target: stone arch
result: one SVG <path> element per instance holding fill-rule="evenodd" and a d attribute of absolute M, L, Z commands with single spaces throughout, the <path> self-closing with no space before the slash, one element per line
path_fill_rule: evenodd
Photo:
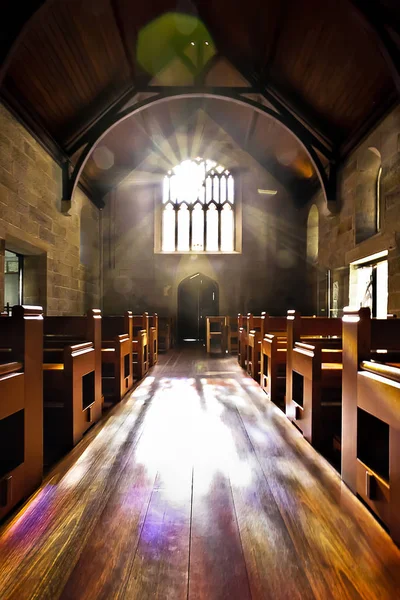
<path fill-rule="evenodd" d="M 369 238 L 374 235 L 379 231 L 380 223 L 380 186 L 382 170 L 382 161 L 380 151 L 374 147 L 369 147 L 363 152 L 359 158 L 357 167 L 358 175 L 358 182 L 356 190 L 355 209 L 355 238 L 357 244 Z"/>
<path fill-rule="evenodd" d="M 258 113 L 273 119 L 281 124 L 297 141 L 305 151 L 314 167 L 321 186 L 328 209 L 332 212 L 336 210 L 336 171 L 331 163 L 330 174 L 328 175 L 314 146 L 314 142 L 309 139 L 308 133 L 304 127 L 294 122 L 291 117 L 279 113 L 258 101 L 236 92 L 220 90 L 200 91 L 195 90 L 191 91 L 166 88 L 163 92 L 158 93 L 134 105 L 123 109 L 109 119 L 99 127 L 95 128 L 84 142 L 86 144 L 78 159 L 71 174 L 68 168 L 64 168 L 63 173 L 64 181 L 63 212 L 68 212 L 71 207 L 71 202 L 80 177 L 90 156 L 101 141 L 111 130 L 126 119 L 155 105 L 183 98 L 213 98 L 251 107 Z"/>

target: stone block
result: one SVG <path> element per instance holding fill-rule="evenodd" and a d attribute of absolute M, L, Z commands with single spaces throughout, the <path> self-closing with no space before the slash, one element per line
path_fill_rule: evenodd
<path fill-rule="evenodd" d="M 76 314 L 78 311 L 74 302 L 68 299 L 60 299 L 58 302 L 58 310 L 61 315 Z"/>
<path fill-rule="evenodd" d="M 39 229 L 39 238 L 49 243 L 54 245 L 55 241 L 55 237 L 53 233 L 48 229 L 40 224 Z"/>
<path fill-rule="evenodd" d="M 9 173 L 12 174 L 12 166 L 13 164 L 11 156 L 10 151 L 3 146 L 0 145 L 0 163 L 3 168 Z"/>
<path fill-rule="evenodd" d="M 400 292 L 389 293 L 388 307 L 388 311 L 391 313 L 396 313 L 396 314 L 400 313 Z"/>
<path fill-rule="evenodd" d="M 399 274 L 389 277 L 389 294 L 398 293 L 400 293 L 400 272 Z"/>
<path fill-rule="evenodd" d="M 59 300 L 59 299 L 64 297 L 63 294 L 63 290 L 66 289 L 59 286 L 54 285 L 53 287 L 52 285 L 52 295 L 54 298 Z"/>
<path fill-rule="evenodd" d="M 29 188 L 25 183 L 19 183 L 18 186 L 18 197 L 25 201 L 29 204 L 33 206 L 38 207 L 40 202 L 40 197 L 34 194 L 33 194 Z"/>
<path fill-rule="evenodd" d="M 52 230 L 55 235 L 60 238 L 61 238 L 64 244 L 66 243 L 67 232 L 66 227 L 59 224 L 55 222 L 53 222 L 52 226 Z"/>
<path fill-rule="evenodd" d="M 385 131 L 381 136 L 381 145 L 380 150 L 383 162 L 387 161 L 395 155 L 398 151 L 398 136 L 399 138 L 398 130 L 393 130 L 389 131 Z"/>
<path fill-rule="evenodd" d="M 0 202 L 7 205 L 9 200 L 9 189 L 5 186 L 1 184 L 0 185 Z"/>
<path fill-rule="evenodd" d="M 21 215 L 20 218 L 20 226 L 23 231 L 32 235 L 36 237 L 39 237 L 39 224 L 26 215 Z"/>
<path fill-rule="evenodd" d="M 75 278 L 72 278 L 71 281 L 71 286 L 70 284 L 71 289 L 75 290 L 79 290 L 79 279 Z"/>
<path fill-rule="evenodd" d="M 35 150 L 31 144 L 28 142 L 26 141 L 25 140 L 23 144 L 24 152 L 30 159 L 35 160 L 37 157 Z"/>
<path fill-rule="evenodd" d="M 52 316 L 56 316 L 58 313 L 58 311 L 59 299 L 54 297 L 48 297 L 47 302 L 47 314 Z"/>
<path fill-rule="evenodd" d="M 14 225 L 14 226 L 19 228 L 20 226 L 20 214 L 13 210 L 8 206 L 1 203 L 0 206 L 0 219 L 1 219 L 6 223 L 4 224 L 9 224 Z"/>
<path fill-rule="evenodd" d="M 400 274 L 400 257 L 396 257 L 394 258 L 390 258 L 388 262 L 389 278 L 398 274 Z"/>
<path fill-rule="evenodd" d="M 387 210 L 392 209 L 390 208 L 395 207 L 400 204 L 400 189 L 398 192 L 390 194 L 385 195 L 384 199 L 384 203 Z"/>
<path fill-rule="evenodd" d="M 49 230 L 53 229 L 52 228 L 52 219 L 50 218 L 41 210 L 32 206 L 29 206 L 29 215 L 32 220 Z"/>
<path fill-rule="evenodd" d="M 384 218 L 387 228 L 391 231 L 399 231 L 400 229 L 399 222 L 400 224 L 400 202 L 392 204 L 385 212 Z"/>
<path fill-rule="evenodd" d="M 13 164 L 16 165 L 21 168 L 22 171 L 26 172 L 32 163 L 32 160 L 22 151 L 18 148 L 14 146 L 12 149 L 12 156 Z"/>
<path fill-rule="evenodd" d="M 11 191 L 15 193 L 19 192 L 18 191 L 18 182 L 12 174 L 11 174 L 5 169 L 0 165 L 0 183 Z"/>
<path fill-rule="evenodd" d="M 352 230 L 353 225 L 353 221 L 352 217 L 347 217 L 340 222 L 338 229 L 338 234 L 342 236 L 342 234 Z"/>
<path fill-rule="evenodd" d="M 390 160 L 387 166 L 383 169 L 382 182 L 382 192 L 386 195 L 394 192 L 398 192 L 400 188 L 400 153 L 398 153 Z"/>
<path fill-rule="evenodd" d="M 58 270 L 59 268 L 59 273 L 60 273 L 64 276 L 68 277 L 72 277 L 73 273 L 73 267 L 63 263 L 59 263 Z"/>

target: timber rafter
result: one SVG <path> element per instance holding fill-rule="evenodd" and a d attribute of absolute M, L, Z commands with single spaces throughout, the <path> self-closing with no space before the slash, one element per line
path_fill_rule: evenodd
<path fill-rule="evenodd" d="M 64 168 L 63 203 L 65 213 L 69 210 L 76 185 L 93 150 L 100 141 L 114 126 L 133 115 L 140 112 L 153 105 L 181 98 L 214 98 L 249 106 L 259 113 L 271 117 L 279 122 L 296 137 L 308 154 L 313 164 L 321 184 L 329 210 L 336 211 L 336 170 L 333 158 L 327 173 L 314 146 L 314 139 L 310 137 L 307 129 L 293 121 L 287 114 L 283 115 L 256 101 L 249 99 L 245 94 L 254 93 L 254 88 L 250 93 L 248 88 L 222 88 L 164 88 L 150 87 L 149 91 L 156 92 L 154 96 L 126 109 L 121 110 L 116 114 L 110 114 L 99 124 L 91 129 L 89 138 L 76 164 L 72 169 L 68 167 Z"/>

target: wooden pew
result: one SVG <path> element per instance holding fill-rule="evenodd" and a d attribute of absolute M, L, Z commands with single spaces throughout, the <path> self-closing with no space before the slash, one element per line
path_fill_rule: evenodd
<path fill-rule="evenodd" d="M 133 367 L 132 348 L 133 326 L 133 319 L 131 311 L 127 311 L 124 316 L 107 316 L 102 318 L 102 388 L 104 398 L 115 402 L 119 402 L 133 386 Z"/>
<path fill-rule="evenodd" d="M 255 316 L 250 313 L 247 316 L 248 323 L 247 328 L 248 333 L 247 340 L 247 351 L 246 370 L 249 375 L 258 382 L 260 381 L 261 353 L 261 342 L 264 336 L 265 317 L 266 313 L 264 313 L 260 316 Z"/>
<path fill-rule="evenodd" d="M 140 380 L 145 376 L 149 368 L 149 353 L 148 349 L 149 331 L 149 322 L 147 313 L 143 313 L 142 315 L 134 315 L 133 320 L 132 356 L 133 360 L 133 376 L 135 380 Z"/>
<path fill-rule="evenodd" d="M 206 316 L 206 350 L 208 354 L 215 353 L 225 355 L 227 351 L 227 331 L 226 316 Z"/>
<path fill-rule="evenodd" d="M 342 433 L 342 478 L 354 493 L 359 495 L 362 499 L 389 529 L 390 534 L 396 543 L 400 546 L 400 319 L 371 319 L 369 308 L 362 308 L 357 311 L 347 308 L 344 313 L 343 322 L 343 410 Z"/>
<path fill-rule="evenodd" d="M 43 388 L 42 365 L 43 337 L 43 313 L 41 307 L 23 306 L 14 306 L 12 317 L 1 319 L 0 324 L 0 501 L 0 520 L 19 502 L 30 495 L 41 484 L 43 468 Z"/>
<path fill-rule="evenodd" d="M 287 317 L 273 317 L 266 314 L 264 324 L 264 337 L 261 342 L 260 373 L 260 384 L 270 400 L 285 412 L 286 371 Z"/>
<path fill-rule="evenodd" d="M 229 354 L 234 354 L 238 352 L 238 335 L 239 335 L 237 318 L 233 318 L 228 316 L 226 317 L 227 335 L 227 347 Z"/>
<path fill-rule="evenodd" d="M 237 357 L 239 364 L 242 368 L 246 368 L 247 355 L 247 351 L 248 335 L 247 328 L 248 324 L 247 317 L 239 313 L 237 318 L 238 326 L 237 325 L 238 333 L 238 350 Z"/>
<path fill-rule="evenodd" d="M 155 312 L 153 315 L 149 315 L 148 319 L 149 323 L 149 367 L 153 366 L 157 363 L 158 359 L 158 341 L 159 329 L 158 316 Z"/>
<path fill-rule="evenodd" d="M 87 316 L 67 317 L 45 317 L 44 322 L 43 379 L 45 464 L 49 464 L 78 443 L 86 431 L 100 419 L 102 413 L 101 344 L 101 310 L 89 310 Z"/>
<path fill-rule="evenodd" d="M 259 319 L 262 317 L 254 317 L 250 312 L 245 316 L 238 313 L 238 330 L 239 334 L 238 339 L 238 361 L 241 367 L 247 371 L 248 369 L 248 359 L 249 357 L 248 352 L 249 334 L 252 329 L 258 329 L 260 325 L 257 319 Z"/>
<path fill-rule="evenodd" d="M 313 317 L 301 317 L 297 311 L 288 311 L 287 324 L 287 357 L 286 380 L 286 415 L 302 432 L 305 438 L 315 447 L 334 460 L 340 445 L 341 411 L 342 360 L 341 340 L 342 322 L 337 318 Z"/>

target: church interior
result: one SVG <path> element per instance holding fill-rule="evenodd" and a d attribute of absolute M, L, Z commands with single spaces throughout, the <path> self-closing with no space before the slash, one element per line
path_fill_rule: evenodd
<path fill-rule="evenodd" d="M 388 599 L 400 598 L 400 8 L 398 0 L 248 0 L 156 0 L 144 4 L 123 0 L 3 0 L 0 30 L 0 599 L 5 600 L 106 600 Z"/>

